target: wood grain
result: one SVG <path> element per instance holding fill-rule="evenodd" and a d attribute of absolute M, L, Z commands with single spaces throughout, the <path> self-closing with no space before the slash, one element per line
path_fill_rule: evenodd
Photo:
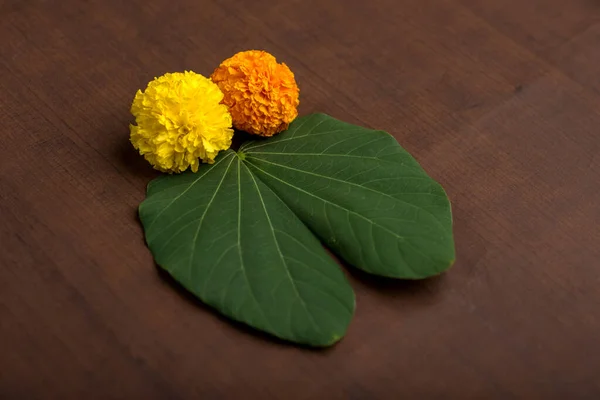
<path fill-rule="evenodd" d="M 594 0 L 467 0 L 275 1 L 63 0 L 2 0 L 0 12 L 0 399 L 273 399 L 600 398 L 600 135 L 600 3 Z M 135 92 L 155 76 L 188 68 L 207 76 L 218 63 L 237 51 L 254 48 L 269 50 L 293 69 L 301 88 L 301 115 L 319 110 L 340 119 L 391 132 L 446 189 L 453 203 L 458 262 L 440 278 L 417 283 L 383 281 L 350 271 L 351 282 L 357 294 L 357 313 L 346 338 L 335 348 L 314 352 L 276 342 L 219 318 L 157 272 L 135 213 L 148 181 L 157 175 L 135 152 L 128 143 L 129 106 Z"/>

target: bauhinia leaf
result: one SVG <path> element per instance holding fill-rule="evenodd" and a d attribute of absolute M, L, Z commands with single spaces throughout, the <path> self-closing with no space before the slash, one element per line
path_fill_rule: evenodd
<path fill-rule="evenodd" d="M 140 218 L 145 228 L 146 240 L 158 265 L 165 269 L 180 283 L 204 302 L 232 318 L 284 339 L 315 346 L 329 346 L 344 336 L 354 310 L 354 294 L 338 266 L 327 254 L 319 242 L 278 196 L 256 177 L 232 150 L 219 155 L 214 165 L 202 168 L 195 174 L 189 173 L 158 178 L 149 185 L 147 198 L 140 206 Z"/>
<path fill-rule="evenodd" d="M 205 165 L 196 173 L 160 177 L 149 184 L 146 200 L 140 206 L 140 217 L 145 229 L 146 239 L 158 265 L 204 302 L 227 316 L 284 339 L 315 346 L 329 346 L 344 336 L 354 310 L 354 294 L 337 264 L 327 254 L 318 239 L 350 264 L 371 273 L 390 277 L 416 279 L 438 274 L 451 266 L 455 257 L 450 204 L 443 190 L 388 133 L 353 126 L 320 113 L 295 120 L 287 131 L 271 138 L 247 143 L 236 153 L 230 150 L 221 154 L 213 165 Z"/>
<path fill-rule="evenodd" d="M 314 114 L 296 120 L 287 131 L 269 140 L 249 142 L 240 149 L 250 170 L 266 183 L 327 246 L 350 264 L 371 273 L 395 278 L 418 279 L 438 274 L 451 266 L 455 257 L 450 203 L 442 187 L 427 175 L 414 159 L 386 132 L 371 130 L 345 123 L 323 114 Z"/>

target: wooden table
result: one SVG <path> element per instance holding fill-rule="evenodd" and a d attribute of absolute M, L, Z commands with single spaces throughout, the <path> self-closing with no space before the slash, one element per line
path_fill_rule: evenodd
<path fill-rule="evenodd" d="M 0 12 L 0 399 L 331 399 L 600 398 L 600 2 L 589 0 L 353 0 L 252 1 L 98 0 L 2 0 Z M 357 311 L 346 338 L 331 350 L 313 351 L 282 344 L 229 323 L 176 288 L 156 270 L 135 213 L 149 180 L 157 175 L 128 142 L 129 107 L 134 94 L 156 75 L 188 69 L 207 75 L 224 59 L 240 50 L 264 48 L 292 67 L 301 88 L 301 114 L 319 111 L 353 123 L 390 131 L 446 189 L 453 203 L 458 262 L 442 277 L 418 283 L 396 282 L 350 275 L 357 297 Z"/>

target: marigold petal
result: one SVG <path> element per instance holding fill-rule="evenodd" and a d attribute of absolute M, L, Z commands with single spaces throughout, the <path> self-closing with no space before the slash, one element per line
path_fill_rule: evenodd
<path fill-rule="evenodd" d="M 133 145 L 153 167 L 161 171 L 171 173 L 182 172 L 189 168 L 196 173 L 199 166 L 199 159 L 206 163 L 212 163 L 219 151 L 228 149 L 231 145 L 233 133 L 231 115 L 226 105 L 222 104 L 224 96 L 219 87 L 208 78 L 190 71 L 179 73 L 168 73 L 151 81 L 144 91 L 138 90 L 131 106 L 131 112 L 135 118 L 135 124 L 130 125 L 130 140 Z"/>
<path fill-rule="evenodd" d="M 229 107 L 233 122 L 233 126 L 237 129 L 263 136 L 271 136 L 284 130 L 298 116 L 299 92 L 294 75 L 286 64 L 278 64 L 275 57 L 265 51 L 251 50 L 238 53 L 223 62 L 212 74 L 211 78 L 219 87 L 224 95 L 223 103 Z"/>

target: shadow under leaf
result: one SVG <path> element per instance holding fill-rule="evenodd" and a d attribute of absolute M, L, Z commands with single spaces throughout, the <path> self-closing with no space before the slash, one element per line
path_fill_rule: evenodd
<path fill-rule="evenodd" d="M 344 264 L 344 268 L 355 281 L 363 286 L 388 296 L 393 295 L 393 297 L 408 296 L 434 296 L 440 292 L 444 283 L 444 274 L 442 274 L 425 279 L 415 280 L 408 280 L 389 278 L 370 274 L 352 266 Z"/>
<path fill-rule="evenodd" d="M 351 279 L 355 290 L 357 286 L 366 288 L 386 297 L 395 298 L 419 298 L 431 301 L 442 292 L 445 280 L 445 273 L 425 279 L 414 280 L 390 278 L 376 275 L 368 273 L 349 264 L 337 257 L 332 251 L 325 247 L 328 254 L 335 260 Z"/>
<path fill-rule="evenodd" d="M 217 310 L 204 303 L 176 280 L 166 271 L 156 264 L 155 265 L 157 272 L 162 281 L 169 286 L 185 301 L 197 307 L 201 310 L 209 313 L 222 322 L 234 327 L 242 332 L 251 336 L 256 339 L 268 344 L 282 347 L 295 347 L 301 349 L 311 350 L 316 352 L 325 354 L 337 345 L 335 344 L 329 347 L 315 347 L 284 340 L 275 336 L 259 330 L 241 322 L 237 321 L 222 314 Z"/>

